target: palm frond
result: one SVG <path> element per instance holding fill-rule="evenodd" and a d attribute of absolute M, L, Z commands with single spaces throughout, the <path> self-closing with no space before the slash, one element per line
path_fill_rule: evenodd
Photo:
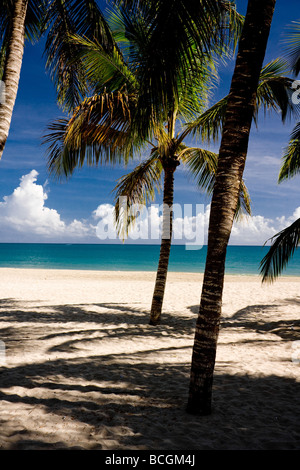
<path fill-rule="evenodd" d="M 136 1 L 118 1 L 113 3 L 122 4 L 126 8 L 138 10 L 142 6 L 144 12 L 148 7 L 147 16 L 151 28 L 148 40 L 143 50 L 143 59 L 138 70 L 140 87 L 138 110 L 143 110 L 139 117 L 140 133 L 146 135 L 148 127 L 160 117 L 162 108 L 168 112 L 174 105 L 178 108 L 180 93 L 184 88 L 186 84 L 196 77 L 198 61 L 214 54 L 220 54 L 221 44 L 225 44 L 229 37 L 233 35 L 238 21 L 233 25 L 233 18 L 237 19 L 238 15 L 233 13 L 233 4 L 227 1 L 195 0 L 187 2 L 180 0 L 173 0 L 172 3 L 159 0 L 142 2 Z"/>
<path fill-rule="evenodd" d="M 156 193 L 161 191 L 161 177 L 163 168 L 160 159 L 160 155 L 155 149 L 151 154 L 150 158 L 146 160 L 137 166 L 128 174 L 120 178 L 113 192 L 115 193 L 115 208 L 116 228 L 119 235 L 125 239 L 130 229 L 134 224 L 138 214 L 137 209 L 139 205 L 146 205 L 154 200 Z"/>
<path fill-rule="evenodd" d="M 283 121 L 287 116 L 289 111 L 292 112 L 294 108 L 291 102 L 291 87 L 292 79 L 284 75 L 286 71 L 286 62 L 280 59 L 275 59 L 264 66 L 261 72 L 257 91 L 254 118 L 256 124 L 259 110 L 269 111 L 273 110 L 277 112 L 281 112 Z M 194 136 L 196 135 L 206 142 L 217 141 L 221 134 L 225 118 L 228 96 L 225 96 L 213 105 L 192 122 L 188 123 L 185 127 L 184 136 L 190 134 Z"/>
<path fill-rule="evenodd" d="M 204 112 L 197 118 L 192 122 L 186 125 L 184 133 L 186 135 L 190 134 L 194 136 L 197 135 L 204 141 L 208 142 L 213 141 L 217 141 L 222 131 L 223 126 L 225 118 L 226 109 L 227 107 L 228 97 L 226 96 L 220 100 Z"/>
<path fill-rule="evenodd" d="M 260 272 L 262 276 L 262 282 L 272 282 L 280 275 L 288 263 L 299 244 L 300 238 L 300 219 L 297 219 L 295 222 L 271 238 L 272 244 L 268 252 L 260 263 Z"/>
<path fill-rule="evenodd" d="M 240 190 L 235 218 L 237 220 L 243 216 L 244 215 L 248 215 L 248 216 L 252 214 L 251 204 L 251 200 L 249 192 L 244 180 L 243 179 L 240 186 Z"/>
<path fill-rule="evenodd" d="M 90 40 L 77 35 L 72 35 L 70 38 L 71 43 L 78 47 L 78 53 L 73 60 L 76 64 L 76 61 L 81 60 L 84 66 L 85 73 L 95 93 L 101 93 L 104 87 L 112 92 L 118 91 L 124 89 L 137 92 L 138 87 L 138 83 L 135 76 L 124 61 L 122 54 L 117 46 L 113 46 L 109 52 L 106 51 L 101 44 L 95 40 Z"/>
<path fill-rule="evenodd" d="M 198 187 L 202 190 L 206 192 L 210 195 L 212 194 L 215 180 L 215 176 L 217 168 L 218 156 L 216 153 L 209 151 L 205 149 L 198 148 L 186 147 L 182 145 L 181 147 L 182 149 L 179 154 L 179 158 L 196 181 Z"/>
<path fill-rule="evenodd" d="M 179 157 L 187 167 L 190 174 L 192 175 L 200 189 L 205 191 L 209 195 L 211 195 L 213 191 L 218 162 L 218 155 L 215 153 L 205 149 L 184 147 L 182 144 L 182 150 Z M 236 220 L 244 214 L 251 215 L 251 202 L 249 193 L 244 181 L 242 180 L 240 188 L 240 192 L 235 216 Z"/>
<path fill-rule="evenodd" d="M 134 154 L 139 152 L 145 143 L 131 133 L 131 112 L 135 104 L 135 97 L 122 93 L 103 93 L 86 99 L 74 112 L 71 118 L 67 120 L 57 120 L 48 126 L 49 134 L 44 135 L 43 144 L 47 145 L 48 165 L 50 172 L 57 176 L 72 174 L 76 167 L 80 167 L 86 162 L 88 166 L 106 163 L 113 164 L 128 161 Z"/>
<path fill-rule="evenodd" d="M 40 39 L 42 35 L 42 23 L 47 11 L 47 0 L 29 0 L 28 3 L 26 16 L 25 27 L 25 39 L 33 43 Z"/>
<path fill-rule="evenodd" d="M 286 45 L 286 55 L 289 61 L 291 69 L 297 74 L 300 72 L 300 21 L 294 21 L 289 27 L 288 31 L 286 32 L 284 42 Z"/>
<path fill-rule="evenodd" d="M 257 90 L 256 103 L 254 117 L 257 122 L 258 111 L 262 109 L 265 113 L 273 110 L 277 112 L 281 112 L 283 122 L 290 111 L 290 113 L 295 109 L 291 100 L 291 85 L 293 80 L 287 76 L 287 64 L 283 59 L 278 58 L 265 65 L 262 69 Z"/>
<path fill-rule="evenodd" d="M 283 157 L 282 158 L 283 163 L 280 170 L 278 181 L 281 182 L 294 176 L 300 173 L 300 121 L 295 127 L 292 132 L 290 141 Z"/>
<path fill-rule="evenodd" d="M 72 111 L 89 92 L 89 85 L 87 81 L 85 72 L 80 61 L 73 60 L 78 54 L 78 49 L 76 45 L 72 44 L 70 37 L 75 34 L 98 40 L 108 51 L 114 43 L 109 28 L 95 0 L 73 0 L 66 2 L 63 0 L 52 0 L 48 6 L 47 11 L 43 23 L 43 30 L 47 32 L 44 55 L 46 56 L 46 66 L 55 85 L 59 104 L 64 111 Z"/>

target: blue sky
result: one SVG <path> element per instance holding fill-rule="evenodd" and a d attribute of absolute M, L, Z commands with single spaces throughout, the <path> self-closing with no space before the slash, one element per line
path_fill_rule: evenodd
<path fill-rule="evenodd" d="M 57 241 L 100 242 L 95 235 L 95 227 L 97 220 L 93 215 L 99 206 L 112 203 L 112 190 L 118 177 L 124 174 L 124 169 L 104 167 L 79 169 L 68 181 L 59 182 L 52 179 L 47 172 L 45 149 L 41 144 L 41 139 L 46 127 L 53 119 L 62 116 L 61 110 L 57 107 L 54 88 L 49 77 L 45 72 L 42 43 L 34 45 L 26 44 L 19 88 L 8 141 L 0 165 L 0 242 L 13 241 Z M 235 227 L 231 241 L 235 244 L 259 244 L 287 224 L 298 214 L 299 201 L 299 178 L 280 185 L 276 184 L 283 150 L 287 144 L 294 122 L 287 122 L 284 126 L 279 116 L 273 114 L 259 120 L 259 129 L 252 128 L 244 178 L 251 195 L 253 216 L 247 227 Z M 283 30 L 293 21 L 300 19 L 299 2 L 295 0 L 277 0 L 276 8 L 266 56 L 265 63 L 283 54 Z M 198 192 L 179 166 L 175 179 L 175 202 L 182 204 L 205 204 L 205 211 L 210 200 Z M 234 66 L 234 61 L 220 71 L 220 83 L 216 91 L 216 99 L 227 94 Z M 244 14 L 247 2 L 240 0 L 236 2 L 240 12 Z"/>

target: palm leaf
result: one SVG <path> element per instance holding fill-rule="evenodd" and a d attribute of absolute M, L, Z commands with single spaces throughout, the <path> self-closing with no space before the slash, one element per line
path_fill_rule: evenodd
<path fill-rule="evenodd" d="M 48 6 L 43 25 L 43 30 L 47 32 L 44 55 L 46 56 L 46 66 L 55 85 L 59 104 L 65 111 L 72 111 L 89 92 L 89 85 L 87 81 L 85 72 L 79 59 L 75 61 L 73 59 L 78 56 L 78 47 L 71 42 L 70 35 L 79 34 L 88 38 L 97 40 L 108 50 L 111 48 L 114 42 L 111 36 L 109 28 L 95 0 L 73 0 L 66 2 L 63 0 L 52 0 Z"/>
<path fill-rule="evenodd" d="M 275 59 L 264 66 L 261 72 L 259 83 L 257 90 L 255 108 L 253 117 L 256 124 L 259 110 L 269 111 L 274 110 L 277 112 L 281 112 L 283 121 L 285 119 L 289 111 L 294 110 L 290 100 L 292 79 L 283 75 L 286 71 L 286 64 L 283 60 Z M 220 137 L 224 123 L 226 110 L 227 106 L 228 96 L 225 96 L 207 110 L 192 122 L 186 125 L 184 137 L 189 134 L 198 136 L 203 140 L 208 142 L 215 141 Z"/>
<path fill-rule="evenodd" d="M 216 153 L 204 149 L 198 148 L 186 147 L 182 145 L 183 148 L 179 154 L 179 157 L 182 162 L 196 181 L 197 184 L 200 189 L 205 191 L 211 195 L 213 191 L 217 166 L 218 156 Z"/>
<path fill-rule="evenodd" d="M 212 49 L 217 55 L 221 50 L 221 46 L 232 39 L 238 21 L 233 22 L 234 17 L 236 21 L 238 17 L 231 2 L 223 1 L 194 0 L 187 2 L 180 0 L 174 0 L 170 2 L 156 0 L 143 2 L 135 1 L 123 1 L 115 2 L 133 10 L 142 7 L 144 12 L 148 6 L 147 17 L 152 29 L 143 50 L 143 59 L 138 70 L 140 87 L 139 100 L 137 109 L 141 111 L 137 124 L 139 125 L 139 133 L 147 136 L 148 126 L 160 118 L 162 108 L 168 113 L 174 106 L 178 108 L 180 93 L 188 82 L 196 78 L 197 65 L 199 60 L 212 55 Z"/>
<path fill-rule="evenodd" d="M 200 148 L 192 148 L 181 146 L 183 148 L 179 156 L 179 157 L 186 166 L 191 175 L 192 175 L 200 189 L 205 191 L 207 194 L 211 195 L 213 191 L 218 162 L 218 156 L 216 153 Z M 240 188 L 240 192 L 235 217 L 238 218 L 245 213 L 246 214 L 251 215 L 251 203 L 249 193 L 243 179 Z"/>
<path fill-rule="evenodd" d="M 144 142 L 139 140 L 138 135 L 136 139 L 131 133 L 131 109 L 135 104 L 135 97 L 122 93 L 104 93 L 86 99 L 74 112 L 71 118 L 67 120 L 56 120 L 48 126 L 49 134 L 44 135 L 43 144 L 47 145 L 48 165 L 50 172 L 58 177 L 64 175 L 72 174 L 75 168 L 83 165 L 85 160 L 88 165 L 95 165 L 105 163 L 113 164 L 126 161 L 142 148 Z"/>
<path fill-rule="evenodd" d="M 140 164 L 129 173 L 119 179 L 114 191 L 115 195 L 115 208 L 116 226 L 118 234 L 124 238 L 132 226 L 133 226 L 137 216 L 136 208 L 140 205 L 145 205 L 154 200 L 156 192 L 160 192 L 161 188 L 161 176 L 163 168 L 160 159 L 159 153 L 155 150 L 154 150 L 149 158 Z M 120 207 L 120 202 L 125 201 L 121 198 L 126 198 L 125 217 L 124 214 L 124 203 Z"/>
<path fill-rule="evenodd" d="M 47 0 L 29 0 L 27 8 L 25 26 L 25 39 L 33 43 L 41 38 L 42 34 L 42 23 L 47 11 Z"/>
<path fill-rule="evenodd" d="M 294 223 L 280 232 L 270 239 L 273 243 L 268 252 L 260 263 L 260 271 L 262 275 L 262 282 L 271 282 L 280 275 L 282 271 L 286 266 L 299 244 L 300 236 L 300 219 L 297 219 Z"/>
<path fill-rule="evenodd" d="M 283 122 L 285 120 L 289 111 L 291 112 L 294 108 L 291 101 L 291 85 L 293 80 L 287 76 L 287 65 L 284 60 L 277 58 L 264 66 L 261 71 L 259 83 L 257 90 L 256 103 L 254 117 L 256 122 L 258 113 L 261 108 L 265 113 L 268 111 L 273 110 L 277 112 L 281 112 Z"/>
<path fill-rule="evenodd" d="M 285 154 L 282 159 L 283 161 L 280 171 L 279 176 L 279 182 L 283 181 L 294 176 L 300 172 L 300 123 L 298 123 L 293 130 L 289 144 L 286 150 Z"/>
<path fill-rule="evenodd" d="M 101 93 L 104 87 L 112 92 L 124 89 L 137 92 L 138 87 L 138 83 L 133 73 L 125 62 L 121 53 L 117 46 L 112 46 L 111 50 L 108 52 L 104 49 L 102 45 L 95 41 L 84 38 L 78 35 L 72 35 L 70 38 L 71 43 L 78 47 L 78 51 L 73 60 L 76 64 L 77 60 L 81 60 L 84 66 L 85 73 L 92 86 L 95 93 Z"/>
<path fill-rule="evenodd" d="M 287 46 L 286 54 L 289 60 L 292 69 L 297 75 L 300 71 L 300 21 L 295 21 L 289 26 L 289 30 L 286 32 L 286 36 L 284 42 Z"/>

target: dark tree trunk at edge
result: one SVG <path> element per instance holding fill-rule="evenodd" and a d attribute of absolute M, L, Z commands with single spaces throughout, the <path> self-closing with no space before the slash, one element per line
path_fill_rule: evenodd
<path fill-rule="evenodd" d="M 260 72 L 262 67 L 271 24 L 276 0 L 249 0 L 244 26 L 240 41 L 239 48 L 228 101 L 227 110 L 219 154 L 217 175 L 212 200 L 209 226 L 207 255 L 199 313 L 196 326 L 192 358 L 190 384 L 187 411 L 193 414 L 207 415 L 211 413 L 212 389 L 221 310 L 225 267 L 226 252 L 239 196 L 239 190 L 245 164 L 256 93 Z"/>

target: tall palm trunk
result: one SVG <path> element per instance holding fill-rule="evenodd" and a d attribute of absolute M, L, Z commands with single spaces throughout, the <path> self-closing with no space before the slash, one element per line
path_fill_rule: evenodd
<path fill-rule="evenodd" d="M 163 160 L 164 176 L 163 208 L 163 213 L 162 234 L 159 260 L 154 291 L 153 296 L 150 315 L 150 325 L 156 325 L 160 323 L 161 314 L 164 295 L 167 276 L 170 253 L 172 238 L 173 214 L 173 209 L 174 177 L 174 173 L 179 163 L 176 158 L 167 158 Z"/>
<path fill-rule="evenodd" d="M 225 268 L 226 251 L 237 206 L 240 185 L 244 169 L 258 81 L 264 57 L 276 0 L 249 0 L 244 26 L 240 41 L 236 64 L 232 80 L 218 161 L 218 167 L 212 201 L 209 228 L 207 257 L 199 313 L 196 326 L 191 368 L 190 385 L 187 412 L 204 415 L 211 413 L 212 387 L 220 319 Z"/>
<path fill-rule="evenodd" d="M 17 94 L 23 56 L 24 48 L 24 44 L 25 22 L 28 0 L 13 0 L 14 10 L 11 31 L 11 35 L 8 47 L 4 70 L 2 79 L 5 85 L 5 99 L 3 103 L 0 103 L 0 159 L 2 156 L 3 152 L 8 136 L 13 110 Z"/>

